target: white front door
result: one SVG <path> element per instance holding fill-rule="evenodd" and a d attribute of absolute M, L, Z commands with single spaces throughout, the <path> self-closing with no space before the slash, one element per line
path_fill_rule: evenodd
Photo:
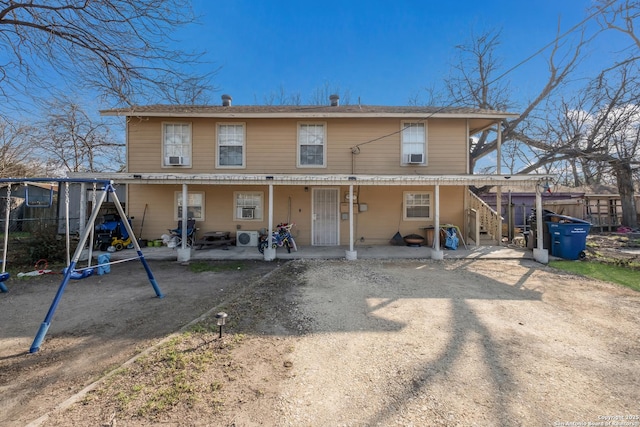
<path fill-rule="evenodd" d="M 332 188 L 313 188 L 312 215 L 312 245 L 317 246 L 334 246 L 339 245 L 339 225 L 340 221 L 339 214 L 339 190 Z"/>

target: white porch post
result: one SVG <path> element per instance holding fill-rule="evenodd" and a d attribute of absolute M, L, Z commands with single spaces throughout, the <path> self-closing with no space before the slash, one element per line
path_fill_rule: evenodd
<path fill-rule="evenodd" d="M 182 233 L 181 238 L 181 247 L 177 249 L 177 261 L 182 262 L 186 262 L 190 260 L 191 253 L 191 249 L 187 245 L 187 238 L 188 216 L 188 186 L 185 182 L 182 185 L 181 203 L 182 207 L 181 229 Z"/>
<path fill-rule="evenodd" d="M 269 203 L 268 212 L 268 233 L 267 240 L 268 244 L 264 251 L 264 261 L 273 261 L 276 257 L 276 249 L 272 248 L 273 219 L 273 184 L 269 184 L 268 205 Z"/>
<path fill-rule="evenodd" d="M 497 225 L 496 236 L 497 244 L 501 246 L 502 240 L 502 189 L 500 185 L 498 185 L 496 191 L 496 209 L 498 217 L 497 220 Z M 501 150 L 502 134 L 501 125 L 499 122 L 497 125 L 497 168 L 496 166 L 497 175 L 501 175 Z"/>
<path fill-rule="evenodd" d="M 548 264 L 549 258 L 548 250 L 543 248 L 544 238 L 543 232 L 545 224 L 544 223 L 544 217 L 542 209 L 542 202 L 539 182 L 536 186 L 536 224 L 537 222 L 536 233 L 537 247 L 533 249 L 534 259 L 539 262 L 543 264 Z"/>
<path fill-rule="evenodd" d="M 435 207 L 434 211 L 434 246 L 432 249 L 431 258 L 435 260 L 442 260 L 444 256 L 443 252 L 440 247 L 440 224 L 439 211 L 440 199 L 439 201 L 440 193 L 440 188 L 439 184 L 435 184 L 435 197 L 434 203 Z"/>
<path fill-rule="evenodd" d="M 354 185 L 350 184 L 349 189 L 349 250 L 345 252 L 345 256 L 347 260 L 357 260 L 357 251 L 354 251 L 354 232 L 353 209 L 353 186 Z"/>

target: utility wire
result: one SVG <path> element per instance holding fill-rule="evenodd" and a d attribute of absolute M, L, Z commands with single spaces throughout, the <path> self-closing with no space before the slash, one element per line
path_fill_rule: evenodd
<path fill-rule="evenodd" d="M 598 15 L 602 13 L 602 11 L 614 3 L 617 0 L 611 0 L 605 5 L 600 9 L 598 9 L 594 12 L 562 34 L 554 39 L 553 41 L 544 46 L 534 53 L 528 57 L 507 70 L 503 73 L 491 81 L 487 83 L 489 85 L 494 83 L 501 79 L 508 74 L 526 63 L 543 52 L 547 49 L 579 28 Z"/>
<path fill-rule="evenodd" d="M 559 41 L 567 36 L 601 13 L 605 9 L 614 3 L 617 0 L 610 0 L 608 3 L 588 16 L 565 32 L 526 58 L 504 72 L 494 79 L 488 82 L 487 85 L 495 83 L 507 75 L 542 53 L 547 49 L 555 44 Z M 363 142 L 352 147 L 352 154 L 358 154 L 360 146 L 375 142 L 380 140 L 400 133 L 411 126 L 413 124 L 410 124 L 397 131 Z M 420 122 L 425 121 L 432 117 L 436 114 L 450 107 L 441 107 L 427 116 L 415 121 Z"/>

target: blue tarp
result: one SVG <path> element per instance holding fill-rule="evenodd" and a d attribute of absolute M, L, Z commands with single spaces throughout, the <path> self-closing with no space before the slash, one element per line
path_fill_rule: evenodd
<path fill-rule="evenodd" d="M 445 248 L 455 250 L 458 248 L 459 243 L 459 239 L 457 236 L 456 230 L 454 227 L 450 227 L 445 229 L 446 234 L 445 247 Z"/>

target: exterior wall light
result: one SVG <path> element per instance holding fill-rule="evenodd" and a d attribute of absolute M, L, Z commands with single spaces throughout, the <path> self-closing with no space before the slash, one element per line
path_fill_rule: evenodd
<path fill-rule="evenodd" d="M 227 313 L 224 312 L 220 312 L 216 314 L 217 324 L 219 327 L 219 338 L 222 338 L 222 334 L 223 326 L 224 326 L 226 322 L 226 318 L 228 317 Z"/>

